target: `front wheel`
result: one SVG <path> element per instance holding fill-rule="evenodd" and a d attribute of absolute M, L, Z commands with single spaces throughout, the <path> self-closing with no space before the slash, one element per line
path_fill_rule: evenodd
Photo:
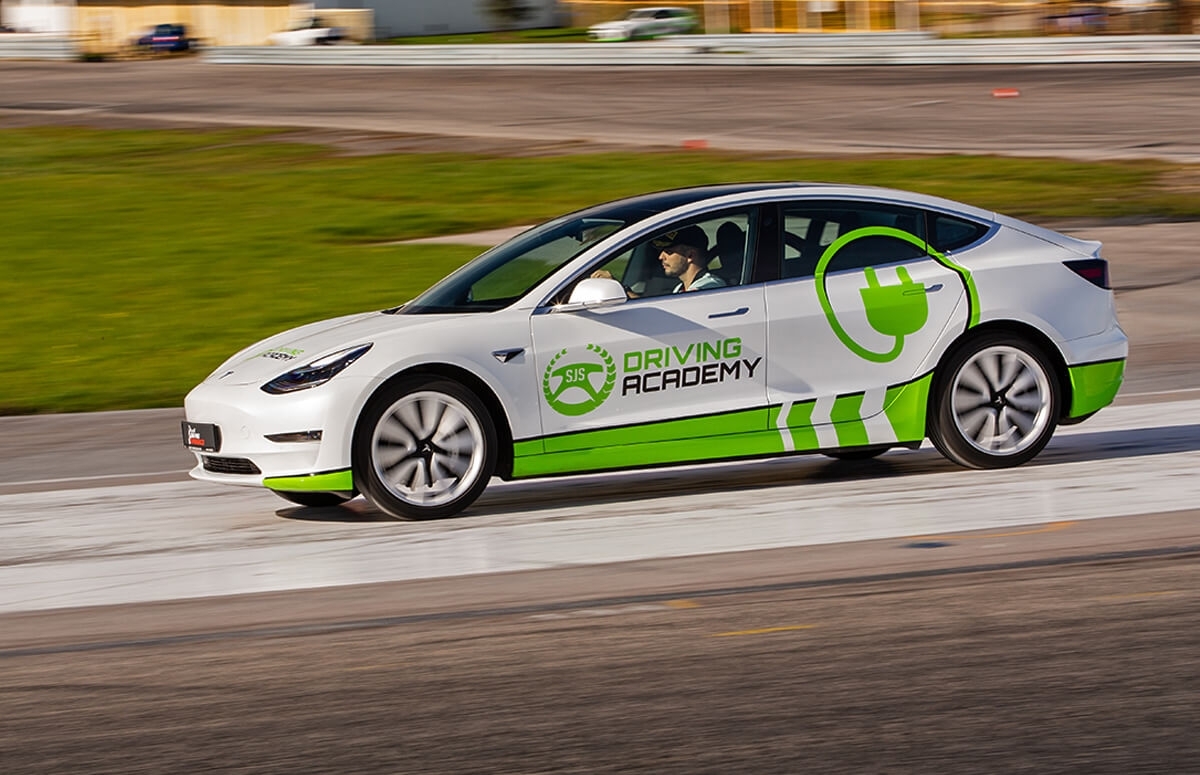
<path fill-rule="evenodd" d="M 1056 428 L 1060 401 L 1060 390 L 1049 360 L 1040 348 L 1018 337 L 1000 333 L 989 333 L 981 336 L 953 354 L 943 365 L 936 381 L 930 425 L 930 439 L 943 455 L 961 465 L 973 468 L 1000 468 L 1021 465 L 1036 456 L 1047 444 Z"/>
<path fill-rule="evenodd" d="M 354 438 L 354 466 L 356 486 L 380 509 L 399 519 L 426 519 L 446 517 L 462 511 L 482 493 L 495 469 L 498 442 L 495 426 L 481 400 L 461 384 L 449 380 L 413 378 L 385 387 L 366 405 Z"/>

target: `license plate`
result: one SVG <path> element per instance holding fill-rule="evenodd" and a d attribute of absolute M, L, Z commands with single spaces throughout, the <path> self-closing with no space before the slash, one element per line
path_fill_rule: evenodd
<path fill-rule="evenodd" d="M 215 424 L 197 423 L 183 421 L 181 425 L 184 445 L 189 449 L 207 452 L 217 452 L 220 447 L 220 430 Z"/>

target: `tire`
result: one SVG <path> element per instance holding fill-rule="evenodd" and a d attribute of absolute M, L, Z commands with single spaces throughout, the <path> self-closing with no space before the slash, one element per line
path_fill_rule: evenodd
<path fill-rule="evenodd" d="M 338 506 L 349 501 L 354 497 L 355 493 L 323 492 L 276 491 L 275 494 L 290 502 L 309 507 L 331 507 Z"/>
<path fill-rule="evenodd" d="M 1019 337 L 998 332 L 981 335 L 953 352 L 939 368 L 936 376 L 929 428 L 930 439 L 942 454 L 958 464 L 972 468 L 1002 468 L 1020 465 L 1035 457 L 1046 445 L 1056 429 L 1062 393 L 1050 361 L 1042 349 Z"/>
<path fill-rule="evenodd" d="M 386 386 L 367 403 L 355 434 L 353 454 L 356 486 L 379 508 L 395 518 L 420 520 L 451 516 L 462 511 L 481 494 L 495 470 L 498 442 L 494 423 L 481 400 L 461 384 L 449 380 L 413 378 Z"/>

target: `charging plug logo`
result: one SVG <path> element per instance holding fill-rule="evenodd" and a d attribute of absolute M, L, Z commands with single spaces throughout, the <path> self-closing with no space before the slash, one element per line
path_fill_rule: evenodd
<path fill-rule="evenodd" d="M 912 280 L 906 268 L 902 266 L 897 268 L 898 284 L 882 285 L 873 267 L 865 268 L 867 287 L 859 289 L 868 322 L 873 329 L 883 335 L 894 339 L 893 347 L 883 352 L 877 352 L 862 345 L 842 326 L 831 304 L 826 286 L 826 274 L 829 264 L 837 253 L 848 244 L 862 238 L 883 236 L 903 240 L 929 253 L 929 249 L 923 240 L 898 229 L 880 226 L 857 229 L 838 238 L 822 254 L 815 271 L 815 283 L 819 301 L 833 331 L 846 347 L 863 359 L 878 363 L 894 361 L 903 350 L 905 338 L 919 331 L 928 321 L 928 302 L 924 286 Z"/>
<path fill-rule="evenodd" d="M 865 271 L 868 287 L 860 289 L 862 299 L 868 322 L 879 334 L 900 338 L 916 333 L 924 326 L 928 319 L 928 302 L 924 286 L 912 280 L 906 268 L 902 266 L 896 269 L 900 284 L 883 286 L 879 282 L 874 267 L 867 267 Z"/>

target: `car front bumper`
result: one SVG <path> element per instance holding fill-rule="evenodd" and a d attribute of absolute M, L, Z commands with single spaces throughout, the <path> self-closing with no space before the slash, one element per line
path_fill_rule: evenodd
<path fill-rule="evenodd" d="M 207 381 L 193 389 L 185 399 L 185 422 L 210 424 L 219 428 L 220 446 L 214 451 L 193 450 L 198 465 L 189 473 L 193 478 L 222 484 L 270 486 L 285 490 L 272 480 L 280 478 L 292 479 L 350 471 L 351 449 L 355 420 L 372 385 L 372 380 L 341 375 L 324 385 L 283 395 L 273 395 L 263 392 L 255 385 L 222 385 Z M 343 489 L 322 487 L 297 487 L 293 489 Z"/>

